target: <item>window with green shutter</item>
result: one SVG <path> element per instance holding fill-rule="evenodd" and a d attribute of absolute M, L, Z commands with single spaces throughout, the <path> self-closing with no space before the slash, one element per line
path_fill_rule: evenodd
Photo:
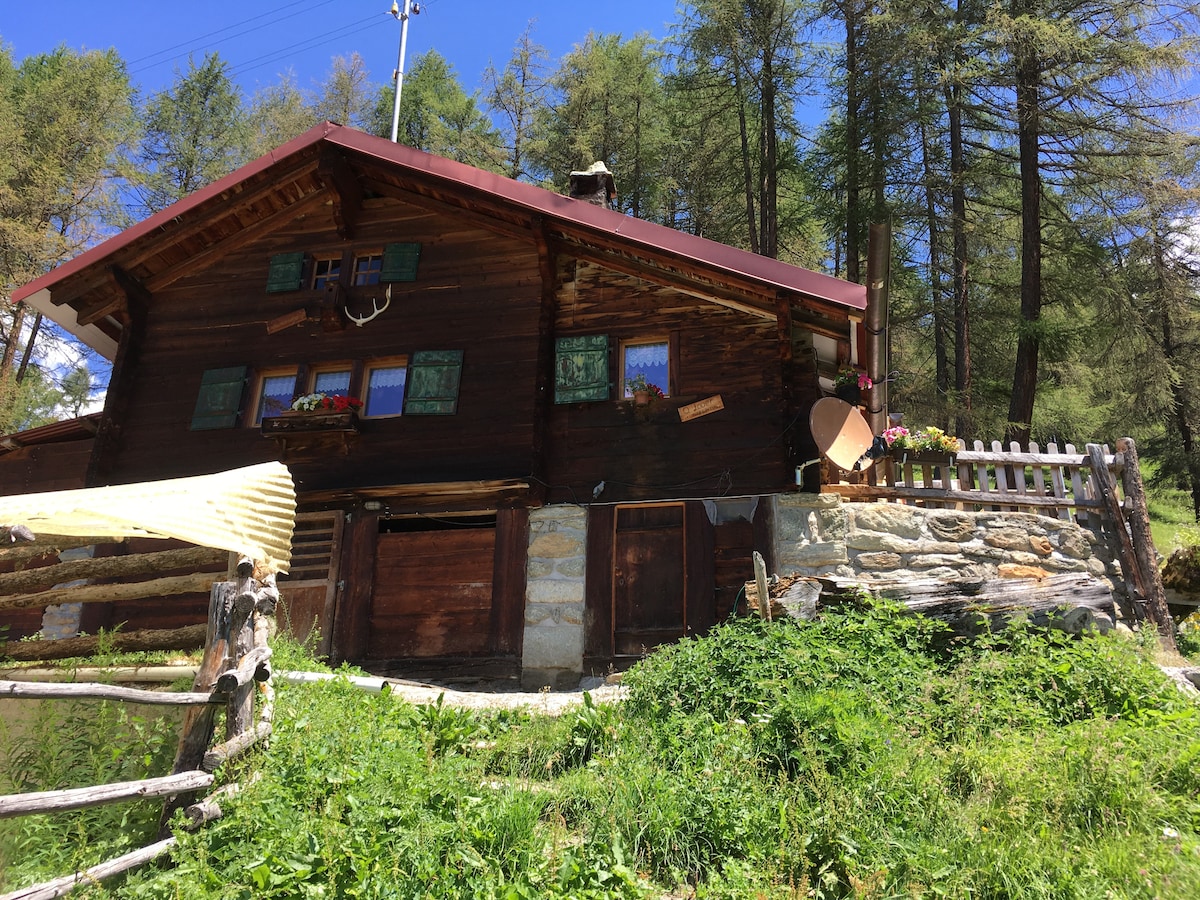
<path fill-rule="evenodd" d="M 464 351 L 458 350 L 442 351 L 418 351 L 413 354 L 409 364 L 404 411 L 406 415 L 452 415 L 456 413 Z"/>
<path fill-rule="evenodd" d="M 205 430 L 231 428 L 237 424 L 248 369 L 245 365 L 225 368 L 206 370 L 203 374 L 191 424 L 191 430 Z"/>
<path fill-rule="evenodd" d="M 271 257 L 267 287 L 268 293 L 294 291 L 301 288 L 303 279 L 304 259 L 305 254 L 301 252 L 276 254 Z"/>
<path fill-rule="evenodd" d="M 608 400 L 610 395 L 609 364 L 609 344 L 607 335 L 560 337 L 556 339 L 555 366 L 555 403 L 560 404 Z"/>
<path fill-rule="evenodd" d="M 416 280 L 417 270 L 421 247 L 421 243 L 393 243 L 385 246 L 383 256 L 382 270 L 380 276 L 380 282 L 411 282 Z"/>

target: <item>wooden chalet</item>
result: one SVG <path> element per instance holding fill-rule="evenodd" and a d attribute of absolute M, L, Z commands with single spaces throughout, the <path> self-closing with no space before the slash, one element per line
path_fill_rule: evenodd
<path fill-rule="evenodd" d="M 293 472 L 300 510 L 291 574 L 280 586 L 294 629 L 306 633 L 315 621 L 329 655 L 380 672 L 450 672 L 470 665 L 550 683 L 622 663 L 659 644 L 702 630 L 729 613 L 749 573 L 752 548 L 768 554 L 766 502 L 795 488 L 797 466 L 817 456 L 806 414 L 839 363 L 857 362 L 865 288 L 636 219 L 594 202 L 569 198 L 327 122 L 13 293 L 114 362 L 105 408 L 94 428 L 59 429 L 32 454 L 16 435 L 0 451 L 0 491 L 44 490 L 49 483 L 92 486 L 196 475 L 280 458 Z M 284 416 L 292 399 L 316 391 L 362 398 L 360 411 Z M 626 390 L 625 379 L 640 371 L 666 395 L 643 405 Z"/>

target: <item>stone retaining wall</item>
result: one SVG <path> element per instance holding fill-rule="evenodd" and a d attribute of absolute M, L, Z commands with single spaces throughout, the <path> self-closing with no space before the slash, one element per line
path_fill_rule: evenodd
<path fill-rule="evenodd" d="M 884 503 L 845 503 L 835 494 L 782 494 L 771 498 L 775 564 L 778 574 L 829 575 L 852 577 L 991 579 L 1003 574 L 1022 574 L 1083 572 L 1109 580 L 1117 592 L 1124 593 L 1119 566 L 1114 560 L 1103 537 L 1073 522 L 1027 513 L 943 510 Z"/>

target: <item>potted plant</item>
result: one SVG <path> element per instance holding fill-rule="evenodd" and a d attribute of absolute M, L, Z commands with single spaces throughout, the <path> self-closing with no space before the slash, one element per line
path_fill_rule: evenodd
<path fill-rule="evenodd" d="M 910 430 L 902 425 L 894 425 L 883 432 L 882 437 L 893 456 L 899 455 L 902 463 L 908 461 L 954 465 L 954 455 L 959 449 L 959 439 L 934 426 L 927 426 Z"/>
<path fill-rule="evenodd" d="M 341 413 L 356 411 L 362 407 L 362 401 L 355 397 L 344 395 L 332 395 L 321 392 L 305 395 L 296 399 L 291 405 L 290 412 L 320 412 Z"/>
<path fill-rule="evenodd" d="M 860 404 L 862 391 L 870 389 L 873 385 L 873 380 L 865 373 L 848 367 L 840 370 L 834 380 L 834 393 L 839 399 L 856 406 Z"/>
<path fill-rule="evenodd" d="M 663 399 L 665 395 L 662 389 L 656 385 L 647 381 L 644 373 L 639 373 L 633 378 L 627 379 L 625 383 L 626 389 L 633 398 L 635 406 L 647 406 L 654 400 Z"/>

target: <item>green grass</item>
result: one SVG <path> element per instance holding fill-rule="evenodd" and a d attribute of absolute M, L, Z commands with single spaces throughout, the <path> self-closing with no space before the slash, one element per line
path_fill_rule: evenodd
<path fill-rule="evenodd" d="M 272 745 L 219 773 L 222 779 L 254 784 L 224 804 L 227 815 L 195 835 L 182 834 L 170 866 L 152 866 L 82 895 L 94 898 L 497 898 L 775 897 L 1188 898 L 1200 896 L 1200 707 L 1164 680 L 1151 661 L 1152 645 L 1113 636 L 1077 638 L 1018 627 L 970 644 L 951 641 L 935 624 L 884 605 L 826 611 L 816 623 L 737 621 L 658 653 L 626 674 L 629 698 L 618 706 L 589 703 L 556 719 L 513 712 L 466 712 L 438 704 L 417 708 L 386 694 L 366 694 L 343 682 L 279 687 Z M 105 835 L 84 838 L 77 825 L 40 816 L 33 832 L 11 825 L 8 840 L 24 854 L 4 889 L 63 872 L 63 863 L 100 850 Z M 105 754 L 124 760 L 139 741 L 110 726 Z"/>
<path fill-rule="evenodd" d="M 1152 538 L 1157 549 L 1165 557 L 1179 547 L 1200 542 L 1200 528 L 1194 518 L 1190 493 L 1184 490 L 1156 482 L 1155 477 L 1157 468 L 1152 460 L 1141 460 L 1146 484 L 1147 506 L 1150 519 Z"/>

